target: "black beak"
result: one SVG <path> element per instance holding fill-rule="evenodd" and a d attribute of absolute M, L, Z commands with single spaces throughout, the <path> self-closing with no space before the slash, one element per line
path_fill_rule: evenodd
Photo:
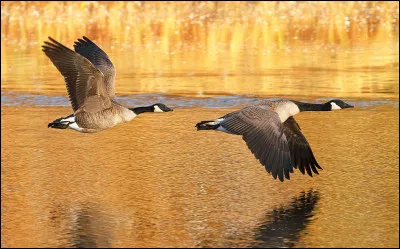
<path fill-rule="evenodd" d="M 166 112 L 173 111 L 173 109 L 166 107 Z"/>

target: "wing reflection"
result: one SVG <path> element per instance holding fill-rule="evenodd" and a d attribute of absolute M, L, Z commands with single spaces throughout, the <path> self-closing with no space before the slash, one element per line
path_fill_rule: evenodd
<path fill-rule="evenodd" d="M 303 192 L 297 197 L 295 197 L 289 206 L 276 209 L 266 214 L 266 220 L 261 225 L 256 228 L 254 239 L 256 240 L 251 247 L 261 248 L 282 247 L 293 247 L 300 237 L 300 232 L 306 229 L 314 214 L 314 210 L 319 199 L 319 192 L 311 189 L 307 193 Z"/>
<path fill-rule="evenodd" d="M 72 226 L 70 234 L 71 238 L 70 247 L 75 248 L 82 248 L 111 247 L 111 238 L 110 225 L 104 218 L 99 211 L 93 208 L 87 206 L 80 209 L 73 213 L 73 217 Z"/>

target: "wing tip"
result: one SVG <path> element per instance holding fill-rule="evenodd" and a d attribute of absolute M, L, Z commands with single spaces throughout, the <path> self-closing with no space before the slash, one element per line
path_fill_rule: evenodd
<path fill-rule="evenodd" d="M 58 44 L 58 42 L 54 39 L 52 37 L 48 36 L 48 39 L 54 43 Z"/>
<path fill-rule="evenodd" d="M 290 171 L 286 169 L 284 171 L 285 176 L 287 180 L 290 180 Z"/>

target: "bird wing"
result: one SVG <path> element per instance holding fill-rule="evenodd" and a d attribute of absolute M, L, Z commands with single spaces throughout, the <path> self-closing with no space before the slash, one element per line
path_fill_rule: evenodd
<path fill-rule="evenodd" d="M 71 104 L 74 111 L 75 112 L 87 102 L 88 109 L 97 111 L 94 108 L 89 108 L 95 106 L 110 106 L 111 102 L 109 97 L 106 92 L 103 85 L 104 76 L 102 72 L 95 68 L 89 60 L 77 53 L 61 44 L 55 40 L 49 37 L 50 42 L 44 41 L 45 45 L 42 45 L 43 51 L 50 59 L 64 77 Z M 97 101 L 101 101 L 101 103 L 94 103 Z"/>
<path fill-rule="evenodd" d="M 262 106 L 252 106 L 243 109 L 233 115 L 229 115 L 219 124 L 225 129 L 234 134 L 241 135 L 247 146 L 268 172 L 272 172 L 274 178 L 278 177 L 282 182 L 284 178 L 284 174 L 287 179 L 290 179 L 289 172 L 293 172 L 291 161 L 289 148 L 286 137 L 283 131 L 283 126 L 277 113 Z"/>
<path fill-rule="evenodd" d="M 98 69 L 103 73 L 105 78 L 104 82 L 106 90 L 109 94 L 110 98 L 115 99 L 115 86 L 114 79 L 115 81 L 116 70 L 114 66 L 109 58 L 105 52 L 101 49 L 93 42 L 89 39 L 83 35 L 83 39 L 78 39 L 74 45 L 75 51 L 81 55 L 86 58 Z"/>
<path fill-rule="evenodd" d="M 283 124 L 284 133 L 286 136 L 288 143 L 292 160 L 293 166 L 299 169 L 304 175 L 307 170 L 308 175 L 312 176 L 311 169 L 315 174 L 319 174 L 316 168 L 322 169 L 318 164 L 314 156 L 310 146 L 308 142 L 302 132 L 297 122 L 293 117 L 289 117 Z"/>

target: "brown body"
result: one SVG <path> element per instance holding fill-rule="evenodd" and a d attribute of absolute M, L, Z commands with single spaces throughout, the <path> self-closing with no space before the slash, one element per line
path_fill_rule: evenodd
<path fill-rule="evenodd" d="M 43 50 L 64 77 L 69 97 L 74 113 L 65 118 L 58 119 L 49 124 L 47 127 L 63 129 L 69 128 L 81 132 L 93 133 L 110 128 L 120 123 L 132 120 L 138 113 L 133 110 L 138 108 L 129 109 L 117 103 L 115 96 L 114 83 L 116 72 L 112 63 L 104 51 L 86 37 L 75 42 L 75 51 L 68 48 L 53 39 L 49 37 L 51 42 L 47 42 L 42 46 Z M 165 111 L 173 111 L 162 104 L 157 104 L 158 110 Z M 139 112 L 154 112 L 154 108 L 148 108 Z"/>
<path fill-rule="evenodd" d="M 267 100 L 231 113 L 212 121 L 202 121 L 196 124 L 197 130 L 215 130 L 237 135 L 241 135 L 250 150 L 265 168 L 276 180 L 277 176 L 282 182 L 285 178 L 290 179 L 290 173 L 293 173 L 293 168 L 297 168 L 304 174 L 306 171 L 308 175 L 312 176 L 312 172 L 318 175 L 318 169 L 322 169 L 317 162 L 315 158 L 308 142 L 301 131 L 299 125 L 292 116 L 302 111 L 329 111 L 339 109 L 353 107 L 340 100 L 333 100 L 323 104 L 313 104 L 287 100 L 269 101 Z"/>

